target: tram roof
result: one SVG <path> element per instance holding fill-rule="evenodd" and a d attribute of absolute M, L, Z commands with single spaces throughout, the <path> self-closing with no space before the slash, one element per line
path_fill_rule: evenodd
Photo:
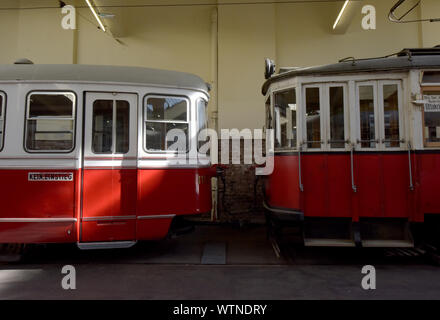
<path fill-rule="evenodd" d="M 390 72 L 407 71 L 413 69 L 440 69 L 440 55 L 434 54 L 421 55 L 415 54 L 413 55 L 408 51 L 403 50 L 397 57 L 387 57 L 367 59 L 361 59 L 357 60 L 352 58 L 338 62 L 340 63 L 326 65 L 302 68 L 297 68 L 280 73 L 271 77 L 263 83 L 262 92 L 264 96 L 266 94 L 271 84 L 282 80 L 299 76 L 316 75 L 346 74 L 364 72 Z"/>
<path fill-rule="evenodd" d="M 118 83 L 162 87 L 167 87 L 196 90 L 208 93 L 208 85 L 199 77 L 193 74 L 181 72 L 139 67 L 92 65 L 58 64 L 13 64 L 11 65 L 0 65 L 0 81 L 59 81 L 111 83 Z"/>

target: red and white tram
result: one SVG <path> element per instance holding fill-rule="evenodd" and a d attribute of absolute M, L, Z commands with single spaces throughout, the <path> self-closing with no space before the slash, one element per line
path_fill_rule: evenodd
<path fill-rule="evenodd" d="M 169 233 L 172 222 L 185 215 L 203 214 L 211 210 L 211 177 L 215 171 L 204 158 L 203 166 L 200 161 L 177 162 L 175 157 L 200 160 L 196 138 L 198 131 L 206 126 L 206 106 L 209 96 L 207 84 L 197 76 L 185 73 L 144 68 L 76 65 L 35 65 L 28 61 L 21 61 L 18 65 L 0 65 L 0 243 L 77 243 L 80 248 L 130 247 L 138 240 L 162 239 Z M 183 129 L 187 136 L 187 153 L 183 156 L 170 152 L 165 133 L 174 128 Z"/>
<path fill-rule="evenodd" d="M 301 228 L 304 244 L 308 246 L 352 246 L 377 247 L 386 246 L 405 247 L 414 245 L 414 239 L 419 236 L 440 238 L 440 84 L 440 48 L 426 49 L 407 49 L 391 57 L 358 60 L 351 58 L 345 59 L 336 64 L 307 68 L 296 68 L 283 70 L 277 75 L 269 75 L 261 90 L 266 99 L 266 127 L 275 129 L 274 172 L 267 177 L 265 187 L 265 204 L 269 223 L 279 229 L 291 225 Z"/>

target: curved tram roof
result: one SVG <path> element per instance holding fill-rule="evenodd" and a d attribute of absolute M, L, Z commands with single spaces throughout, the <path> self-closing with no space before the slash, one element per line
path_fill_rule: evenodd
<path fill-rule="evenodd" d="M 174 88 L 196 90 L 208 93 L 208 85 L 199 77 L 195 75 L 187 73 L 174 71 L 155 69 L 138 67 L 113 66 L 93 65 L 60 65 L 16 64 L 11 65 L 0 65 L 0 81 L 41 81 L 86 82 L 109 83 L 119 83 L 160 87 L 169 87 Z"/>
<path fill-rule="evenodd" d="M 428 49 L 405 49 L 398 53 L 396 57 L 387 57 L 367 59 L 361 59 L 357 60 L 353 58 L 344 59 L 338 63 L 326 65 L 304 68 L 298 68 L 275 75 L 266 80 L 262 88 L 263 95 L 266 94 L 271 84 L 282 80 L 299 76 L 316 75 L 346 74 L 364 72 L 376 72 L 407 71 L 413 69 L 440 69 L 440 48 L 432 48 Z"/>

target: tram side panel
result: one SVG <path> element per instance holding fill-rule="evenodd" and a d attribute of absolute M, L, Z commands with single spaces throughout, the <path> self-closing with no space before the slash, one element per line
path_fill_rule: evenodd
<path fill-rule="evenodd" d="M 269 206 L 277 208 L 283 208 L 302 211 L 300 199 L 299 176 L 298 177 L 299 168 L 298 170 L 299 160 L 298 155 L 276 155 L 274 158 L 274 171 L 266 178 L 265 189 L 266 200 Z"/>
<path fill-rule="evenodd" d="M 136 236 L 138 240 L 152 240 L 164 238 L 167 234 L 174 216 L 179 216 L 201 214 L 211 212 L 211 180 L 212 172 L 210 168 L 169 168 L 153 169 L 139 168 L 138 175 L 138 205 L 137 209 L 138 215 Z"/>
<path fill-rule="evenodd" d="M 382 171 L 382 179 L 383 191 L 382 195 L 383 207 L 383 216 L 389 218 L 403 218 L 411 220 L 413 218 L 411 205 L 414 194 L 410 187 L 409 164 L 408 154 L 405 152 L 400 152 L 396 153 L 385 153 L 377 156 L 381 157 Z"/>
<path fill-rule="evenodd" d="M 136 211 L 137 169 L 116 168 L 111 169 L 84 169 L 83 197 L 82 242 L 126 240 L 133 240 L 135 236 L 136 222 Z M 111 219 L 105 217 L 117 217 L 117 219 Z"/>
<path fill-rule="evenodd" d="M 0 202 L 2 206 L 0 213 L 0 243 L 40 243 L 63 242 L 75 242 L 77 238 L 76 231 L 76 209 L 77 185 L 80 180 L 80 170 L 60 170 L 48 170 L 34 169 L 20 170 L 7 169 L 0 171 Z"/>
<path fill-rule="evenodd" d="M 344 153 L 321 154 L 306 153 L 301 155 L 301 175 L 304 191 L 300 192 L 298 172 L 298 155 L 275 156 L 275 166 L 274 171 L 268 178 L 266 185 L 266 196 L 270 206 L 303 211 L 305 216 L 313 217 L 349 218 L 356 222 L 360 218 L 404 218 L 413 219 L 411 205 L 413 196 L 410 187 L 408 160 L 407 154 L 401 153 L 380 154 L 376 153 L 354 154 L 353 183 L 352 185 L 350 154 Z"/>
<path fill-rule="evenodd" d="M 301 171 L 299 168 L 299 155 L 279 155 L 275 156 L 275 165 L 273 173 L 268 177 L 266 185 L 266 196 L 269 206 L 302 211 L 305 216 L 316 217 L 351 217 L 350 190 L 351 190 L 350 175 L 350 158 L 342 154 L 334 155 L 313 154 L 301 154 Z M 300 170 L 304 190 L 300 191 L 299 178 Z"/>
<path fill-rule="evenodd" d="M 417 220 L 422 222 L 426 214 L 440 215 L 440 198 L 439 194 L 440 186 L 440 152 L 424 152 L 422 153 L 416 154 L 417 178 L 419 205 Z"/>
<path fill-rule="evenodd" d="M 311 153 L 303 155 L 303 168 L 302 172 L 304 183 L 304 210 L 305 216 L 316 217 L 351 217 L 352 213 L 350 193 L 351 193 L 351 183 L 350 160 L 349 155 L 337 153 L 333 154 Z"/>

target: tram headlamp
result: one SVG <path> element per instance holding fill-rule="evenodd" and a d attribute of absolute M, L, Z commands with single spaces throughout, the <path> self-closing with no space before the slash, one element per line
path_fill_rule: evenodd
<path fill-rule="evenodd" d="M 270 58 L 265 58 L 265 79 L 269 79 L 275 72 L 276 66 L 273 60 L 269 59 Z"/>

